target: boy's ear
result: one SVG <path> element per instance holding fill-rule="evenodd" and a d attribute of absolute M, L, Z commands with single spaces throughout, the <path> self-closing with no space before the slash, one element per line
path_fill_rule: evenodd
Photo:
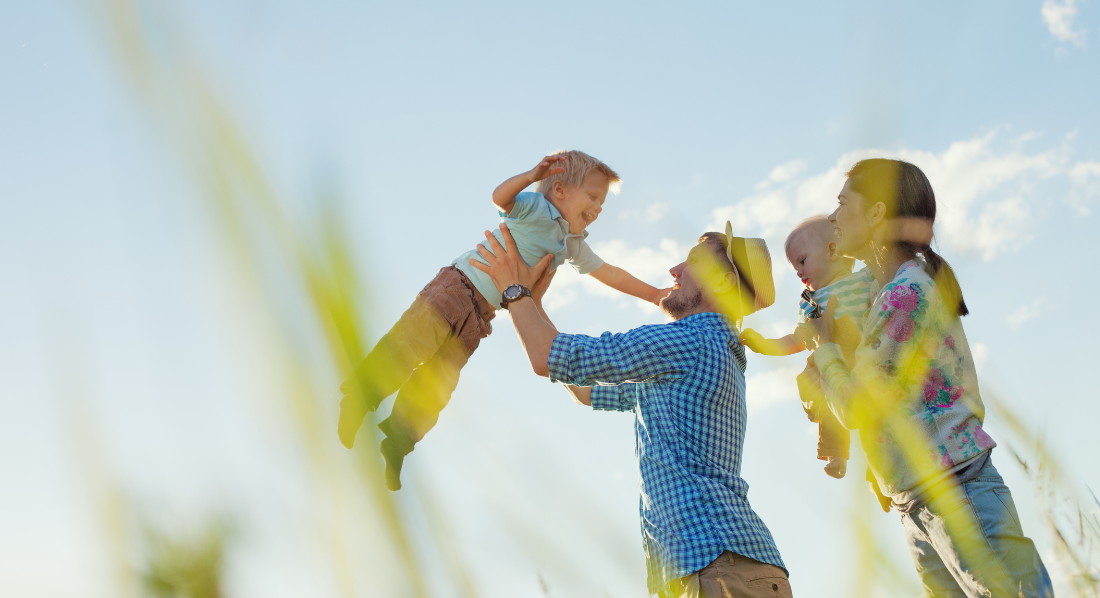
<path fill-rule="evenodd" d="M 550 193 L 553 199 L 562 199 L 564 196 L 564 183 L 560 180 L 555 180 L 551 185 Z"/>
<path fill-rule="evenodd" d="M 836 260 L 839 256 L 837 252 L 836 243 L 835 241 L 830 241 L 827 245 L 827 250 L 830 260 Z"/>

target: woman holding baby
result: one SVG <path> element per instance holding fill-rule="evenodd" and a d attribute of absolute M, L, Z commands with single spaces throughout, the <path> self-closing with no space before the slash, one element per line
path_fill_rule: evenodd
<path fill-rule="evenodd" d="M 917 166 L 897 160 L 871 159 L 858 162 L 849 172 L 830 220 L 835 224 L 838 252 L 866 263 L 874 277 L 871 309 L 861 323 L 848 318 L 833 321 L 832 306 L 815 323 L 817 349 L 813 356 L 830 408 L 846 427 L 857 430 L 877 488 L 899 513 L 925 591 L 932 596 L 1053 596 L 1050 580 L 1033 543 L 1023 534 L 1010 492 L 990 460 L 995 443 L 982 426 L 984 414 L 973 359 L 959 318 L 968 313 L 960 286 L 950 266 L 930 246 L 936 211 L 935 195 L 927 178 Z"/>

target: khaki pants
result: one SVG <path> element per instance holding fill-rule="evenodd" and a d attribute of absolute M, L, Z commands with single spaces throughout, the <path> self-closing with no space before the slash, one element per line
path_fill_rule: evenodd
<path fill-rule="evenodd" d="M 398 392 L 391 415 L 379 425 L 401 454 L 408 454 L 434 425 L 457 385 L 460 371 L 484 337 L 490 334 L 494 310 L 463 273 L 452 265 L 441 269 L 437 275 L 419 294 L 412 305 L 360 364 L 352 377 L 341 386 L 346 396 L 341 404 L 342 409 L 357 410 L 356 429 L 365 412 L 372 411 L 389 395 Z"/>
<path fill-rule="evenodd" d="M 678 579 L 670 583 L 664 592 L 659 593 L 660 598 L 792 598 L 792 591 L 786 575 L 781 568 L 726 551 L 711 563 L 696 573 Z"/>

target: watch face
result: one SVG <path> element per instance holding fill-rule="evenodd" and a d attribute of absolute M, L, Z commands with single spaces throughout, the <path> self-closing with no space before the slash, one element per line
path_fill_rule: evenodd
<path fill-rule="evenodd" d="M 511 301 L 517 299 L 521 294 L 521 288 L 517 285 L 511 285 L 505 289 L 504 296 L 507 299 Z"/>

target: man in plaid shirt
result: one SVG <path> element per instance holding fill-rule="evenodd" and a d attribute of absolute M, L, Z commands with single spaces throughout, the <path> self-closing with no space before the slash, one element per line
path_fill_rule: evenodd
<path fill-rule="evenodd" d="M 732 237 L 728 223 L 726 234 L 705 233 L 683 262 L 670 269 L 676 285 L 659 305 L 675 320 L 667 324 L 643 326 L 623 334 L 604 333 L 600 338 L 559 333 L 541 308 L 541 298 L 552 275 L 545 258 L 532 268 L 522 261 L 504 225 L 504 248 L 488 233 L 493 252 L 479 250 L 488 265 L 474 265 L 490 274 L 499 289 L 536 374 L 564 384 L 577 402 L 601 410 L 626 411 L 635 413 L 636 446 L 641 476 L 640 512 L 650 592 L 663 597 L 790 597 L 787 571 L 769 531 L 750 506 L 740 468 L 745 426 L 745 358 L 734 322 L 774 301 L 770 262 L 763 240 Z"/>

